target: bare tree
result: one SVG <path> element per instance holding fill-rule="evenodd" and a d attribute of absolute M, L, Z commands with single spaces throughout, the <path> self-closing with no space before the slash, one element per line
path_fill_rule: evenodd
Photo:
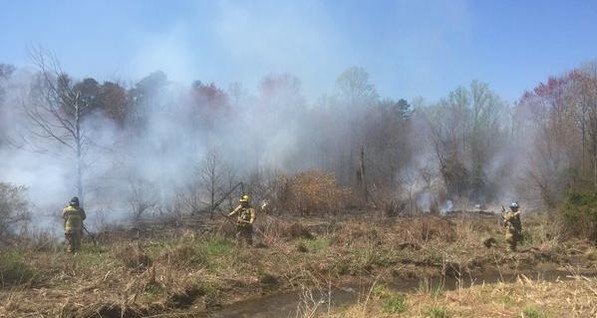
<path fill-rule="evenodd" d="M 128 201 L 133 213 L 135 220 L 139 220 L 146 212 L 156 208 L 159 202 L 158 197 L 159 193 L 155 185 L 148 180 L 131 176 L 128 180 L 130 193 L 129 194 Z"/>
<path fill-rule="evenodd" d="M 199 169 L 199 177 L 206 189 L 209 197 L 210 214 L 210 218 L 213 218 L 214 206 L 217 199 L 215 195 L 221 191 L 224 174 L 224 165 L 220 161 L 221 157 L 218 151 L 214 148 L 211 148 L 206 154 Z"/>
<path fill-rule="evenodd" d="M 179 191 L 177 195 L 178 199 L 186 211 L 190 212 L 191 215 L 197 215 L 206 204 L 201 199 L 201 183 L 197 178 L 193 178 L 192 180 Z"/>
<path fill-rule="evenodd" d="M 236 173 L 234 169 L 230 164 L 226 164 L 224 169 L 225 171 L 226 182 L 227 192 L 233 191 L 233 188 L 237 185 L 239 181 L 236 175 Z M 230 210 L 234 207 L 234 203 L 232 195 L 231 194 L 228 198 L 228 206 Z"/>
<path fill-rule="evenodd" d="M 572 85 L 566 88 L 571 91 L 566 94 L 568 98 L 570 106 L 573 110 L 582 141 L 581 165 L 581 169 L 587 172 L 592 170 L 593 188 L 597 190 L 597 63 L 588 63 L 579 70 L 571 72 L 569 76 L 572 80 Z M 591 151 L 589 160 L 587 152 Z"/>
<path fill-rule="evenodd" d="M 72 82 L 55 57 L 41 50 L 31 52 L 31 58 L 40 71 L 37 89 L 28 103 L 23 103 L 25 113 L 32 125 L 31 131 L 33 136 L 50 140 L 67 149 L 72 155 L 75 163 L 76 187 L 79 198 L 83 200 L 85 192 L 83 186 L 84 159 L 90 141 L 82 123 L 84 116 L 89 109 L 89 105 L 80 92 L 73 87 Z M 39 142 L 33 142 L 39 147 L 45 147 Z"/>
<path fill-rule="evenodd" d="M 577 126 L 579 111 L 573 108 L 569 96 L 571 85 L 571 78 L 567 75 L 559 78 L 551 78 L 545 83 L 541 83 L 531 92 L 525 93 L 517 106 L 520 113 L 525 115 L 520 117 L 521 125 L 530 127 L 534 129 L 531 146 L 527 150 L 527 159 L 530 164 L 526 171 L 528 188 L 532 190 L 531 194 L 539 198 L 541 203 L 549 207 L 555 207 L 560 202 L 567 188 L 576 182 L 585 183 L 590 170 L 581 173 L 576 169 L 582 167 L 583 155 L 583 138 L 591 135 L 590 118 L 586 118 L 588 136 L 583 137 L 582 124 Z M 519 140 L 523 137 L 519 132 Z M 573 177 L 578 174 L 580 178 Z"/>

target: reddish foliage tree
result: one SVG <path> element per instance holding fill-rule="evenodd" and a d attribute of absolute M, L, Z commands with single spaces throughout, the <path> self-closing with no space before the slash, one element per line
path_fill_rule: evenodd
<path fill-rule="evenodd" d="M 130 105 L 128 95 L 125 89 L 117 83 L 109 82 L 104 82 L 99 91 L 98 101 L 102 106 L 103 111 L 106 116 L 122 127 L 124 124 L 128 113 L 130 109 Z"/>
<path fill-rule="evenodd" d="M 228 95 L 213 83 L 207 84 L 203 84 L 200 82 L 195 82 L 191 91 L 191 101 L 198 111 L 200 121 L 204 127 L 213 128 L 215 124 L 231 112 L 231 107 Z"/>

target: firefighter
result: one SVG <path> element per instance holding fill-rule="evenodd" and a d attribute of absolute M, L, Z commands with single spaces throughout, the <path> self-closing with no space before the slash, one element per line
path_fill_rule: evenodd
<path fill-rule="evenodd" d="M 519 207 L 518 203 L 514 202 L 510 204 L 510 211 L 508 211 L 503 214 L 504 226 L 506 230 L 506 241 L 509 245 L 511 251 L 516 251 L 517 245 L 522 239 L 522 228 L 521 224 Z"/>
<path fill-rule="evenodd" d="M 64 220 L 64 226 L 65 236 L 68 245 L 67 250 L 70 253 L 75 253 L 79 251 L 81 246 L 81 241 L 83 233 L 83 222 L 86 218 L 86 214 L 83 208 L 79 206 L 79 197 L 73 197 L 70 201 L 68 205 L 64 208 L 62 216 Z"/>
<path fill-rule="evenodd" d="M 253 224 L 256 217 L 256 213 L 254 208 L 250 204 L 249 196 L 247 194 L 243 194 L 239 200 L 240 204 L 232 211 L 227 215 L 230 217 L 236 214 L 237 215 L 236 230 L 236 237 L 238 241 L 245 241 L 248 245 L 252 245 L 253 228 Z"/>

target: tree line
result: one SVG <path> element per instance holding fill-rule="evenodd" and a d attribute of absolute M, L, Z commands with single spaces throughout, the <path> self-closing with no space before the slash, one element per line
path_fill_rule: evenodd
<path fill-rule="evenodd" d="M 420 97 L 410 100 L 381 98 L 365 69 L 352 66 L 337 76 L 333 92 L 316 99 L 306 98 L 299 78 L 291 74 L 269 74 L 262 79 L 255 93 L 237 83 L 225 88 L 198 80 L 189 84 L 172 82 L 164 72 L 157 71 L 132 84 L 116 81 L 99 81 L 93 78 L 74 79 L 63 70 L 56 59 L 41 52 L 32 56 L 37 71 L 28 72 L 6 64 L 0 64 L 0 104 L 4 119 L 0 148 L 41 148 L 58 152 L 70 161 L 73 178 L 66 179 L 80 197 L 95 200 L 107 194 L 127 203 L 134 214 L 140 216 L 150 210 L 160 209 L 199 213 L 241 180 L 257 198 L 276 198 L 276 182 L 294 180 L 284 176 L 309 171 L 319 171 L 335 179 L 326 183 L 350 190 L 350 205 L 369 205 L 390 213 L 443 210 L 448 202 L 464 209 L 508 201 L 522 201 L 536 208 L 556 208 L 570 189 L 596 189 L 597 185 L 597 66 L 589 64 L 548 79 L 523 95 L 514 103 L 506 102 L 484 82 L 474 80 L 467 86 L 458 87 L 439 101 L 430 102 Z M 21 130 L 5 121 L 19 117 Z M 28 80 L 18 85 L 15 78 L 28 73 Z M 157 169 L 153 161 L 163 164 Z"/>

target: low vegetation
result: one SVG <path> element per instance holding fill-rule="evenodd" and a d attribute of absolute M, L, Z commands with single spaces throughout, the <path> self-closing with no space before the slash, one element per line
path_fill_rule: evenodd
<path fill-rule="evenodd" d="M 572 278 L 567 280 L 562 279 L 550 282 L 542 280 L 532 280 L 522 274 L 515 282 L 509 283 L 500 282 L 491 284 L 480 284 L 467 288 L 459 288 L 448 291 L 442 296 L 418 292 L 407 295 L 405 300 L 389 302 L 385 298 L 372 299 L 367 302 L 362 302 L 326 315 L 326 317 L 351 317 L 355 318 L 368 317 L 429 317 L 434 318 L 457 317 L 500 317 L 533 318 L 558 317 L 594 317 L 597 312 L 597 279 L 571 274 Z M 389 308 L 404 308 L 401 315 L 392 312 Z"/>
<path fill-rule="evenodd" d="M 575 236 L 585 237 L 597 243 L 597 193 L 590 191 L 572 191 L 568 193 L 560 214 L 564 221 L 566 226 L 567 232 Z"/>
<path fill-rule="evenodd" d="M 462 214 L 443 217 L 434 216 L 387 218 L 337 217 L 331 220 L 320 218 L 297 219 L 262 216 L 256 228 L 256 246 L 249 248 L 237 245 L 233 237 L 232 225 L 220 219 L 197 228 L 196 223 L 181 219 L 178 227 L 169 226 L 170 222 L 158 222 L 142 231 L 115 228 L 97 236 L 100 244 L 95 246 L 86 240 L 81 253 L 74 255 L 66 254 L 57 242 L 41 250 L 34 248 L 39 244 L 22 238 L 19 244 L 1 247 L 0 267 L 3 283 L 0 293 L 0 314 L 9 317 L 30 315 L 76 317 L 136 317 L 164 313 L 203 313 L 218 310 L 221 306 L 258 295 L 274 294 L 289 290 L 304 289 L 331 290 L 356 283 L 375 284 L 368 297 L 355 305 L 327 314 L 346 317 L 393 316 L 417 317 L 473 317 L 471 308 L 480 305 L 487 318 L 493 312 L 506 313 L 511 316 L 553 315 L 559 307 L 541 303 L 542 295 L 550 297 L 549 289 L 576 288 L 578 302 L 583 292 L 588 297 L 597 287 L 593 280 L 533 282 L 529 280 L 515 280 L 516 275 L 535 272 L 539 266 L 544 271 L 567 271 L 571 263 L 578 274 L 597 271 L 596 248 L 587 241 L 575 239 L 561 240 L 549 234 L 556 223 L 539 216 L 525 218 L 525 232 L 532 238 L 524 241 L 518 253 L 508 252 L 496 216 L 475 214 Z M 595 309 L 595 300 L 586 303 L 578 312 Z M 488 248 L 482 243 L 492 237 L 496 243 Z M 396 287 L 406 281 L 410 288 Z M 482 284 L 483 277 L 489 277 L 489 284 Z"/>

